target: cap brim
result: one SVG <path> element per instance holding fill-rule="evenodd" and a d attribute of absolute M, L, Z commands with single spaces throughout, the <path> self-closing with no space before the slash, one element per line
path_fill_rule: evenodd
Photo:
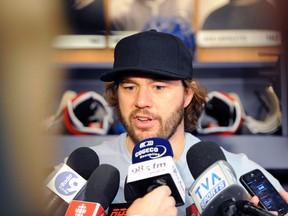
<path fill-rule="evenodd" d="M 116 81 L 124 77 L 131 76 L 151 77 L 155 77 L 163 79 L 171 80 L 186 79 L 192 79 L 192 75 L 191 77 L 183 76 L 179 76 L 179 74 L 168 71 L 164 71 L 155 69 L 151 69 L 147 70 L 147 68 L 143 68 L 139 67 L 136 68 L 132 67 L 128 67 L 126 68 L 116 69 L 104 72 L 100 77 L 100 80 L 107 82 Z"/>

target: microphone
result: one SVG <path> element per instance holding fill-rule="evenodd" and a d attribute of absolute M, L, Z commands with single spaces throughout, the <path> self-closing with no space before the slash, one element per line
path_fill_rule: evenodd
<path fill-rule="evenodd" d="M 131 192 L 126 190 L 130 189 L 131 188 L 127 187 L 127 175 L 125 179 L 124 190 L 124 197 L 126 201 L 126 203 L 112 203 L 109 205 L 108 216 L 115 216 L 126 215 L 126 212 L 127 210 L 130 206 L 134 200 L 135 198 Z"/>
<path fill-rule="evenodd" d="M 107 215 L 105 211 L 111 203 L 115 197 L 119 188 L 120 180 L 120 174 L 118 170 L 114 167 L 108 164 L 101 164 L 95 170 L 87 182 L 85 191 L 84 196 L 84 201 L 72 200 L 66 212 L 65 216 L 76 216 L 82 214 L 88 216 L 97 215 L 102 216 Z"/>
<path fill-rule="evenodd" d="M 72 152 L 67 159 L 66 164 L 64 164 L 48 183 L 47 186 L 53 193 L 52 193 L 47 197 L 44 212 L 45 215 L 52 215 L 63 202 L 69 203 L 76 196 L 86 183 L 86 181 L 97 167 L 99 166 L 99 159 L 97 153 L 91 149 L 87 147 L 80 147 Z"/>
<path fill-rule="evenodd" d="M 235 171 L 227 161 L 225 156 L 220 147 L 212 141 L 201 141 L 190 148 L 187 153 L 186 157 L 188 166 L 191 173 L 195 180 L 190 189 L 189 190 L 189 194 L 192 198 L 201 216 L 220 215 L 242 215 L 248 209 L 254 208 L 253 204 L 247 201 L 248 199 L 248 194 L 237 182 Z M 262 215 L 262 216 L 273 215 L 268 212 L 259 208 L 260 210 L 255 214 L 250 213 L 250 215 Z M 241 205 L 241 203 L 245 204 L 250 203 L 250 207 L 246 205 Z M 259 214 L 259 212 L 263 212 L 263 214 Z M 233 207 L 234 202 L 236 202 Z"/>
<path fill-rule="evenodd" d="M 85 179 L 87 180 L 89 179 L 91 175 L 99 165 L 99 158 L 96 152 L 90 148 L 88 147 L 80 147 L 75 150 L 71 153 L 67 159 L 66 164 L 70 167 Z"/>
<path fill-rule="evenodd" d="M 228 200 L 223 203 L 220 206 L 218 210 L 219 214 L 222 216 L 247 216 L 245 215 L 250 216 L 252 215 L 257 216 L 274 216 L 271 213 L 261 208 L 246 200 L 238 200 L 236 201 L 232 200 Z"/>
<path fill-rule="evenodd" d="M 134 194 L 133 189 L 129 184 L 128 186 L 127 182 L 128 174 L 125 179 L 124 188 L 124 197 L 126 201 L 126 202 L 131 204 L 137 197 L 135 197 L 135 192 Z"/>
<path fill-rule="evenodd" d="M 106 164 L 101 164 L 93 173 L 89 179 L 85 190 L 84 200 L 87 201 L 100 203 L 104 209 L 107 209 L 108 207 L 115 197 L 118 191 L 120 182 L 120 174 L 117 168 L 113 167 L 112 165 Z"/>
<path fill-rule="evenodd" d="M 173 155 L 172 148 L 169 141 L 165 139 L 161 138 L 148 138 L 136 144 L 133 150 L 132 155 L 132 164 L 129 166 L 128 171 L 126 189 L 130 193 L 129 196 L 131 200 L 126 201 L 132 201 L 137 198 L 142 197 L 146 194 L 151 191 L 155 188 L 161 185 L 168 185 L 172 191 L 172 195 L 176 202 L 176 206 L 180 206 L 184 204 L 185 200 L 185 188 L 184 183 L 177 168 L 173 159 Z"/>

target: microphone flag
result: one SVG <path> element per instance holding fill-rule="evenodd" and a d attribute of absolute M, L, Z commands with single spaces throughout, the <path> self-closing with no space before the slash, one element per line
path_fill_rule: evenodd
<path fill-rule="evenodd" d="M 128 167 L 127 184 L 135 194 L 135 198 L 138 197 L 142 197 L 156 187 L 162 185 L 168 185 L 172 191 L 172 195 L 175 199 L 177 207 L 185 203 L 185 187 L 184 182 L 178 170 L 173 158 L 173 153 L 171 145 L 169 141 L 165 139 L 159 138 L 148 138 L 136 144 L 133 150 L 132 157 L 132 164 Z"/>
<path fill-rule="evenodd" d="M 66 212 L 65 216 L 107 216 L 106 212 L 105 211 L 99 203 L 90 202 L 84 201 L 72 200 Z"/>
<path fill-rule="evenodd" d="M 71 168 L 68 165 L 64 164 L 52 179 L 48 182 L 47 187 L 68 203 L 70 203 L 75 197 L 83 187 L 86 183 L 87 181 L 81 176 Z"/>
<path fill-rule="evenodd" d="M 189 194 L 193 200 L 200 214 L 204 216 L 209 215 L 214 215 L 220 205 L 226 201 L 231 199 L 240 200 L 246 200 L 248 197 L 246 192 L 237 182 L 234 171 L 230 164 L 225 161 L 221 160 L 213 164 L 204 171 L 194 182 L 189 190 Z"/>

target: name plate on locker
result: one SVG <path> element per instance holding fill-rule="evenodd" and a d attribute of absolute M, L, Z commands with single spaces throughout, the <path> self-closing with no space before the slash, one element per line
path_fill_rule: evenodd
<path fill-rule="evenodd" d="M 262 30 L 200 30 L 197 34 L 196 39 L 199 47 L 242 47 L 273 46 L 279 46 L 281 43 L 281 37 L 280 32 L 276 31 Z"/>
<path fill-rule="evenodd" d="M 106 40 L 106 36 L 102 35 L 60 35 L 56 37 L 53 43 L 53 47 L 61 49 L 102 49 L 107 47 Z"/>
<path fill-rule="evenodd" d="M 108 36 L 108 48 L 114 49 L 117 43 L 122 39 L 133 34 L 138 33 L 137 31 L 113 31 L 112 30 L 111 35 Z"/>

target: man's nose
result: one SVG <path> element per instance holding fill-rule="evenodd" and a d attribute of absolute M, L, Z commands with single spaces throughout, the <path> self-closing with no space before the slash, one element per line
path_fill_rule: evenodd
<path fill-rule="evenodd" d="M 142 108 L 151 107 L 152 105 L 152 97 L 151 93 L 148 88 L 144 87 L 140 87 L 142 88 L 139 88 L 136 99 L 135 100 L 135 106 L 139 107 L 137 108 Z"/>

